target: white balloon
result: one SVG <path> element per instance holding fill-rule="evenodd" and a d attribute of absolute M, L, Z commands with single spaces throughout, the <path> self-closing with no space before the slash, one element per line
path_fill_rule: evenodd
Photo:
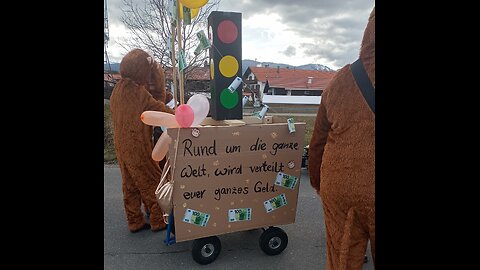
<path fill-rule="evenodd" d="M 194 119 L 191 125 L 192 126 L 196 126 L 200 125 L 203 120 L 207 117 L 210 107 L 209 101 L 208 100 L 204 95 L 200 94 L 194 94 L 187 102 L 187 103 L 192 109 L 194 113 Z"/>

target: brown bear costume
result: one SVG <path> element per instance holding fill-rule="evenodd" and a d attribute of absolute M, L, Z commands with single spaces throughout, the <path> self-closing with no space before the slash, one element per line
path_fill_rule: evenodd
<path fill-rule="evenodd" d="M 125 211 L 129 230 L 135 232 L 150 227 L 154 232 L 165 228 L 162 210 L 155 199 L 155 192 L 161 176 L 161 169 L 158 163 L 152 159 L 151 154 L 154 146 L 152 141 L 153 127 L 143 123 L 140 118 L 143 111 L 151 110 L 175 113 L 162 102 L 155 99 L 149 92 L 150 85 L 154 85 L 158 92 L 163 91 L 163 99 L 165 95 L 165 78 L 160 66 L 144 50 L 134 49 L 125 55 L 120 64 L 120 73 L 122 78 L 116 85 L 112 92 L 110 103 L 114 133 L 114 142 L 116 154 L 122 177 L 122 185 Z M 145 204 L 146 208 L 150 213 L 150 226 L 146 222 L 141 209 L 142 200 Z"/>
<path fill-rule="evenodd" d="M 309 148 L 309 165 L 310 183 L 320 196 L 323 205 L 326 229 L 327 253 L 327 269 L 362 269 L 366 249 L 369 240 L 373 259 L 375 263 L 375 115 L 369 107 L 355 81 L 350 69 L 350 65 L 346 65 L 339 71 L 324 91 L 317 115 L 313 133 Z M 373 8 L 363 38 L 359 57 L 362 61 L 373 86 L 375 86 L 375 8 Z"/>

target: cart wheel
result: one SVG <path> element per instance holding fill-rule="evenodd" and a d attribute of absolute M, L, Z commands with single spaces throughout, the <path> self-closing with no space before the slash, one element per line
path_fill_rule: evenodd
<path fill-rule="evenodd" d="M 212 237 L 207 237 L 194 240 L 192 246 L 192 256 L 194 260 L 198 263 L 203 265 L 208 264 L 214 261 L 218 256 L 220 252 L 221 248 L 221 242 L 217 236 L 210 236 Z"/>
<path fill-rule="evenodd" d="M 259 242 L 261 249 L 268 255 L 277 255 L 281 253 L 286 247 L 288 243 L 288 237 L 286 233 L 280 228 L 276 227 L 270 227 L 262 233 L 260 237 Z"/>

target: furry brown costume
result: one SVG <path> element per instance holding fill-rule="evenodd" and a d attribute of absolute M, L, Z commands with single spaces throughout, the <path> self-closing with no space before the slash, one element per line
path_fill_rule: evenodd
<path fill-rule="evenodd" d="M 151 82 L 149 85 L 149 89 L 148 89 L 151 94 L 155 99 L 164 102 L 166 105 L 166 94 L 165 73 L 162 67 L 157 63 L 156 66 L 155 72 L 152 72 L 151 77 Z"/>
<path fill-rule="evenodd" d="M 163 229 L 166 225 L 163 220 L 163 213 L 157 202 L 154 194 L 161 176 L 161 170 L 157 162 L 152 159 L 151 155 L 153 148 L 152 136 L 153 132 L 152 127 L 143 123 L 139 118 L 144 111 L 153 110 L 167 112 L 173 114 L 173 110 L 167 107 L 164 102 L 158 101 L 147 90 L 151 77 L 159 76 L 154 86 L 165 91 L 165 85 L 163 72 L 158 72 L 159 65 L 145 52 L 139 49 L 134 49 L 125 55 L 120 64 L 120 73 L 122 78 L 116 85 L 112 92 L 110 103 L 114 133 L 114 141 L 117 158 L 123 179 L 122 186 L 124 198 L 124 204 L 129 230 L 135 232 L 148 227 L 141 209 L 142 201 L 146 204 L 146 208 L 150 211 L 150 224 L 151 230 L 156 231 Z M 157 84 L 163 80 L 163 88 Z"/>
<path fill-rule="evenodd" d="M 350 64 L 340 70 L 327 87 L 322 96 L 309 149 L 309 163 L 310 183 L 322 199 L 325 220 L 327 247 L 327 269 L 362 269 L 363 261 L 369 239 L 370 241 L 373 261 L 375 262 L 375 114 L 371 111 L 355 81 L 350 69 Z M 375 87 L 375 8 L 373 8 L 363 38 L 360 52 L 360 56 L 371 82 Z"/>

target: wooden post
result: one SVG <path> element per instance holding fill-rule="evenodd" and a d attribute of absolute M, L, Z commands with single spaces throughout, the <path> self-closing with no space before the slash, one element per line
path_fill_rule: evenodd
<path fill-rule="evenodd" d="M 175 42 L 176 38 L 175 27 L 172 22 L 171 25 L 171 35 L 172 33 L 171 42 L 171 54 L 172 68 L 172 72 L 174 87 L 174 93 L 172 93 L 174 98 L 174 107 L 176 110 L 178 97 L 177 91 L 178 87 L 176 67 L 175 50 Z M 178 17 L 177 19 L 177 25 L 178 23 Z"/>
<path fill-rule="evenodd" d="M 181 29 L 180 10 L 180 1 L 176 0 L 177 2 L 177 30 L 178 44 L 178 48 L 179 54 L 181 53 L 182 49 L 182 34 Z M 180 100 L 180 104 L 184 104 L 184 75 L 183 77 L 184 72 L 179 70 L 179 78 Z"/>

